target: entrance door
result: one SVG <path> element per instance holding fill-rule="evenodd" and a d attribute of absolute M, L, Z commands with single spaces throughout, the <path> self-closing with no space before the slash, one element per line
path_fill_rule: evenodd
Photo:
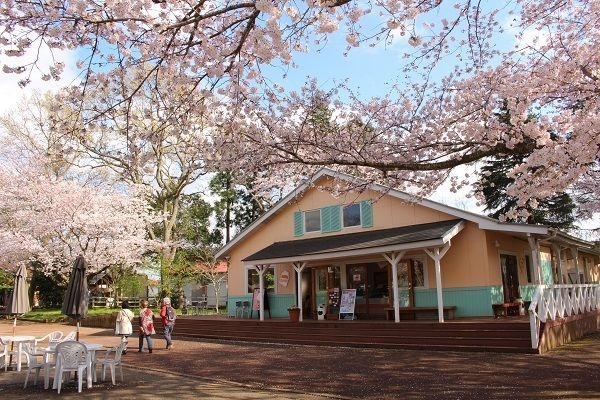
<path fill-rule="evenodd" d="M 353 264 L 347 265 L 347 288 L 356 290 L 355 314 L 358 314 L 368 318 L 383 318 L 385 315 L 384 308 L 390 306 L 390 295 L 389 291 L 390 285 L 389 267 L 387 263 L 363 263 L 361 264 Z"/>
<path fill-rule="evenodd" d="M 513 255 L 501 254 L 500 257 L 504 298 L 504 302 L 512 302 L 520 297 L 519 291 L 518 268 L 517 257 Z"/>

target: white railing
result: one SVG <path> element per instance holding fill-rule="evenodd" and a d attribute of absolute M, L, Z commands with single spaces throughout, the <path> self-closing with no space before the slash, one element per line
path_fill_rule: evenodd
<path fill-rule="evenodd" d="M 533 296 L 529 309 L 532 348 L 537 348 L 539 344 L 541 323 L 545 323 L 546 321 L 584 313 L 600 308 L 600 284 L 560 284 L 558 285 L 538 285 Z"/>

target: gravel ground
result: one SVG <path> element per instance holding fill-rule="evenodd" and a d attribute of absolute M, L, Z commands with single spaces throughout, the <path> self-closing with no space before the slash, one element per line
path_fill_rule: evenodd
<path fill-rule="evenodd" d="M 173 351 L 164 349 L 164 339 L 155 336 L 155 349 L 152 354 L 136 352 L 137 338 L 130 339 L 130 351 L 124 356 L 126 380 L 115 387 L 102 382 L 93 389 L 99 397 L 92 397 L 86 390 L 77 398 L 105 398 L 128 397 L 131 390 L 146 394 L 145 398 L 162 398 L 160 385 L 155 380 L 169 375 L 173 383 L 167 394 L 178 391 L 182 394 L 170 397 L 214 399 L 253 399 L 257 398 L 296 399 L 332 398 L 373 400 L 382 399 L 600 399 L 600 332 L 544 355 L 505 354 L 344 348 L 266 344 L 178 340 L 175 327 Z M 56 393 L 37 388 L 23 390 L 19 385 L 6 384 L 0 391 L 1 398 L 43 398 Z M 83 328 L 82 339 L 112 345 L 118 342 L 111 330 L 98 330 Z M 239 392 L 207 391 L 202 394 L 201 388 L 215 384 L 222 388 L 230 388 Z M 2 378 L 7 373 L 0 373 L 0 385 L 4 385 Z M 44 327 L 47 332 L 57 327 Z M 22 397 L 29 392 L 33 397 Z M 145 391 L 138 389 L 147 384 Z"/>
<path fill-rule="evenodd" d="M 275 388 L 299 392 L 320 393 L 355 399 L 507 399 L 600 399 L 600 333 L 544 355 L 505 354 L 343 348 L 262 344 L 239 344 L 199 341 L 177 341 L 172 351 L 157 349 L 153 354 L 141 353 L 127 354 L 127 364 L 142 367 L 148 363 L 154 367 L 209 378 L 232 381 L 257 388 Z M 158 340 L 157 344 L 163 345 L 164 340 Z"/>

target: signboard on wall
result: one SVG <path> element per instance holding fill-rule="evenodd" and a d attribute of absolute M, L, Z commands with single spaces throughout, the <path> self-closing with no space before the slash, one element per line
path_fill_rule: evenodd
<path fill-rule="evenodd" d="M 356 289 L 342 289 L 341 295 L 339 317 L 341 319 L 354 319 L 355 304 L 356 298 Z"/>

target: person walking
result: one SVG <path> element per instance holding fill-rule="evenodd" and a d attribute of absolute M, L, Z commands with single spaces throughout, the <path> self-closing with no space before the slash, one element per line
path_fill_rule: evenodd
<path fill-rule="evenodd" d="M 164 332 L 164 336 L 166 343 L 166 348 L 170 350 L 173 346 L 172 337 L 171 337 L 174 327 L 175 323 L 176 315 L 175 309 L 171 305 L 171 301 L 169 297 L 165 297 L 163 300 L 163 304 L 161 308 L 160 314 Z"/>
<path fill-rule="evenodd" d="M 132 321 L 134 317 L 133 312 L 129 308 L 129 304 L 127 300 L 122 301 L 122 308 L 117 315 L 116 320 L 115 330 L 115 334 L 121 336 L 121 341 L 124 345 L 122 353 L 123 355 L 127 353 L 128 338 L 132 333 Z"/>
<path fill-rule="evenodd" d="M 148 351 L 150 353 L 152 353 L 153 347 L 153 341 L 151 335 L 155 334 L 154 323 L 153 324 L 154 315 L 152 311 L 149 307 L 149 303 L 148 300 L 143 300 L 140 302 L 139 327 L 140 325 L 139 338 L 139 348 L 138 352 L 142 352 L 143 348 L 144 338 L 146 339 Z"/>

